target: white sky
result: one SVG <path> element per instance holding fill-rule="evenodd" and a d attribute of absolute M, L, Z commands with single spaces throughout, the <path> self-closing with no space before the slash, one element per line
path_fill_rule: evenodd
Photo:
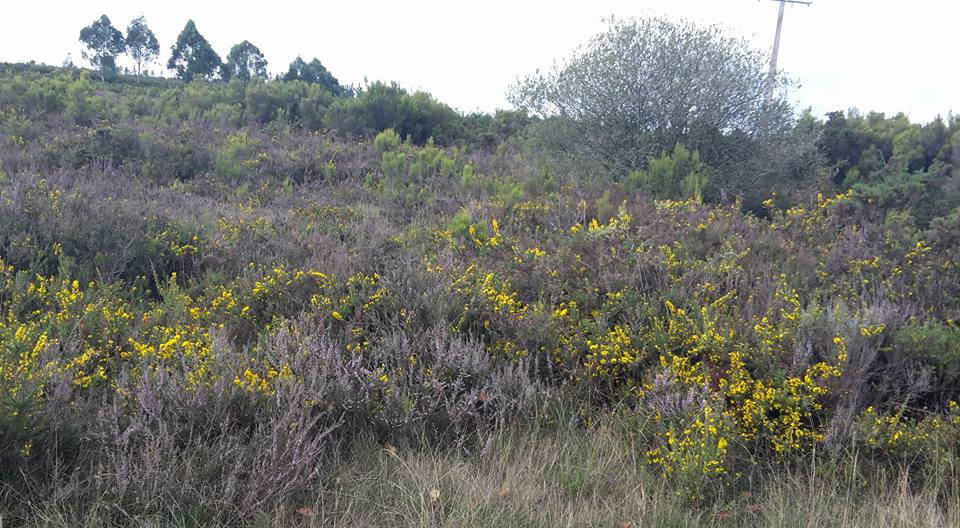
<path fill-rule="evenodd" d="M 69 52 L 76 63 L 82 63 L 78 31 L 105 13 L 122 32 L 133 17 L 143 14 L 160 41 L 163 64 L 184 23 L 190 18 L 223 58 L 232 45 L 247 38 L 266 55 L 271 73 L 283 72 L 298 53 L 308 60 L 316 55 L 343 84 L 360 84 L 365 80 L 395 80 L 407 88 L 422 89 L 462 111 L 508 108 L 504 93 L 518 77 L 548 67 L 604 28 L 603 19 L 612 15 L 621 18 L 654 14 L 718 24 L 754 41 L 759 49 L 771 50 L 778 4 L 769 0 L 653 0 L 524 1 L 389 0 L 296 2 L 284 0 L 262 1 L 89 1 L 5 0 L 0 21 L 0 62 L 34 61 L 60 65 Z M 890 113 L 904 111 L 914 120 L 925 121 L 950 111 L 960 112 L 960 5 L 953 0 L 816 0 L 812 6 L 787 6 L 778 65 L 802 85 L 793 92 L 799 107 L 811 106 L 816 114 L 853 107 Z"/>

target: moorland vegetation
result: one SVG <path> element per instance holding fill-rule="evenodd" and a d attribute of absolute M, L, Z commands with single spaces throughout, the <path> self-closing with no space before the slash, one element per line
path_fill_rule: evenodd
<path fill-rule="evenodd" d="M 720 30 L 654 19 L 616 23 L 553 72 L 525 79 L 511 90 L 516 110 L 463 115 L 426 94 L 385 82 L 345 89 L 318 63 L 296 62 L 282 79 L 263 76 L 255 45 L 234 48 L 222 79 L 196 71 L 184 80 L 100 73 L 114 63 L 109 48 L 94 58 L 98 70 L 0 64 L 0 517 L 10 525 L 621 526 L 663 525 L 948 526 L 960 523 L 960 117 L 915 124 L 903 115 L 838 111 L 821 118 L 789 108 L 784 93 L 763 101 L 763 56 Z M 635 87 L 617 75 L 633 78 L 677 80 Z M 677 48 L 663 57 L 663 41 Z"/>

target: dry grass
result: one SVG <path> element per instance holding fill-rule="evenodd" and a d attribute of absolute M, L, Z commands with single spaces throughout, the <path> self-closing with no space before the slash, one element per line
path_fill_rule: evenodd
<path fill-rule="evenodd" d="M 236 519 L 192 519 L 189 506 L 175 507 L 163 517 L 125 518 L 97 502 L 86 507 L 38 498 L 33 505 L 34 516 L 26 526 L 47 527 L 124 525 L 137 526 L 206 526 L 375 527 L 644 527 L 649 526 L 866 527 L 960 527 L 960 497 L 934 482 L 908 482 L 906 475 L 875 470 L 850 455 L 831 455 L 797 469 L 769 468 L 758 471 L 752 489 L 731 493 L 728 498 L 708 505 L 694 504 L 678 496 L 671 485 L 645 463 L 639 450 L 633 448 L 631 428 L 613 418 L 588 430 L 572 426 L 509 428 L 494 434 L 475 454 L 384 445 L 369 437 L 360 440 L 329 466 L 328 477 L 299 501 L 300 507 L 266 512 L 241 522 Z"/>
<path fill-rule="evenodd" d="M 945 502 L 936 488 L 921 486 L 912 490 L 903 476 L 880 474 L 869 480 L 862 475 L 854 458 L 829 468 L 808 467 L 798 472 L 772 471 L 764 474 L 754 491 L 740 492 L 736 497 L 708 506 L 697 506 L 677 496 L 672 487 L 644 462 L 620 427 L 599 427 L 586 432 L 570 428 L 503 433 L 491 440 L 484 453 L 472 457 L 417 451 L 405 452 L 371 444 L 365 457 L 338 468 L 336 481 L 308 507 L 314 516 L 300 519 L 307 526 L 375 526 L 450 527 L 467 526 L 570 527 L 591 526 L 622 527 L 659 526 L 936 527 L 960 526 L 960 503 L 955 496 Z M 430 499 L 432 490 L 440 491 L 437 500 Z"/>

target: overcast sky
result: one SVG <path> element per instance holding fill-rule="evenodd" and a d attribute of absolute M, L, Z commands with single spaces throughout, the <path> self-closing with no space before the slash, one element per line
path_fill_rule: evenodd
<path fill-rule="evenodd" d="M 469 1 L 446 0 L 298 2 L 284 0 L 215 2 L 171 0 L 150 2 L 6 0 L 0 22 L 0 62 L 34 61 L 58 65 L 70 54 L 77 63 L 82 62 L 78 31 L 105 13 L 122 32 L 132 18 L 143 14 L 159 39 L 163 63 L 184 24 L 190 18 L 222 57 L 232 45 L 245 39 L 257 45 L 267 57 L 271 73 L 283 72 L 294 56 L 317 57 L 343 84 L 360 84 L 365 80 L 393 80 L 408 88 L 422 89 L 462 111 L 508 108 L 504 93 L 517 78 L 569 56 L 572 50 L 605 27 L 604 18 L 658 15 L 721 24 L 765 50 L 771 50 L 778 4 L 770 0 L 612 0 L 566 1 L 491 0 Z M 779 66 L 801 84 L 792 95 L 799 107 L 812 107 L 816 114 L 853 107 L 890 113 L 904 111 L 914 120 L 925 121 L 960 109 L 960 4 L 952 0 L 816 0 L 812 6 L 788 5 L 782 35 Z"/>

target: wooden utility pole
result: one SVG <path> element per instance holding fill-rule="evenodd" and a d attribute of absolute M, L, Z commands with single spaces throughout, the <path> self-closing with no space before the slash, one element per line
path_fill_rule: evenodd
<path fill-rule="evenodd" d="M 785 7 L 786 3 L 810 5 L 813 1 L 793 0 L 772 0 L 780 3 L 774 43 L 770 64 L 764 101 L 764 106 L 767 106 L 772 101 L 777 71 L 777 61 L 779 49 L 780 38 Z"/>

